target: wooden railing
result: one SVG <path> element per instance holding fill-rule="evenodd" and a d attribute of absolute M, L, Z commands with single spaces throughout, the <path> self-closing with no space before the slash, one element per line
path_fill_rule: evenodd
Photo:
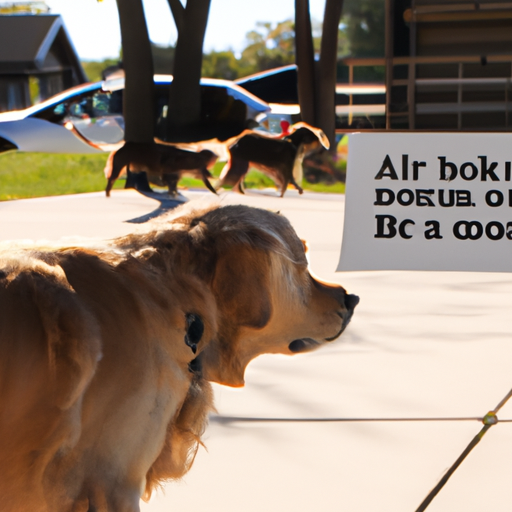
<path fill-rule="evenodd" d="M 362 83 L 357 77 L 363 67 L 381 67 L 385 68 L 386 102 L 386 129 L 404 129 L 411 130 L 424 128 L 429 124 L 425 120 L 436 115 L 439 120 L 438 126 L 433 120 L 429 128 L 436 130 L 468 130 L 473 127 L 467 120 L 478 115 L 484 129 L 505 131 L 512 129 L 512 55 L 469 55 L 467 56 L 430 56 L 382 58 L 347 58 L 342 61 L 342 65 L 348 67 L 348 84 Z M 436 101 L 436 96 L 441 98 Z"/>

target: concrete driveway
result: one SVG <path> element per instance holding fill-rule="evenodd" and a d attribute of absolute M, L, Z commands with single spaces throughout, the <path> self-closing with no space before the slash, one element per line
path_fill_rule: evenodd
<path fill-rule="evenodd" d="M 413 512 L 483 426 L 479 419 L 496 406 L 512 387 L 512 278 L 509 274 L 479 273 L 390 272 L 335 273 L 341 242 L 344 196 L 288 192 L 282 200 L 271 191 L 241 195 L 225 193 L 220 200 L 280 210 L 310 244 L 312 269 L 320 277 L 338 282 L 362 298 L 350 326 L 341 338 L 318 352 L 294 356 L 262 356 L 248 366 L 245 389 L 215 388 L 218 415 L 213 416 L 192 469 L 181 482 L 170 483 L 141 508 L 144 512 L 171 511 L 263 512 L 370 511 Z M 108 200 L 101 193 L 0 203 L 0 239 L 57 239 L 61 237 L 114 237 L 136 230 L 136 224 L 125 221 L 142 217 L 159 207 L 157 202 L 131 191 L 114 191 Z M 512 399 L 499 412 L 500 423 L 491 428 L 426 510 L 433 512 L 512 511 Z M 203 192 L 184 192 L 191 200 L 204 196 Z"/>

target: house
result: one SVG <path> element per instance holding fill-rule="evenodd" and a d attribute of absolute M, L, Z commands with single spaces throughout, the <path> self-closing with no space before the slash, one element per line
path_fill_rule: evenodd
<path fill-rule="evenodd" d="M 15 14 L 11 15 L 0 15 L 0 111 L 23 109 L 31 105 L 35 99 L 40 101 L 73 86 L 86 82 L 87 78 L 63 22 L 62 18 L 58 15 L 42 14 L 38 15 L 26 14 Z"/>
<path fill-rule="evenodd" d="M 470 131 L 475 130 L 504 131 L 512 129 L 512 3 L 502 0 L 483 0 L 469 2 L 460 0 L 386 0 L 387 6 L 386 34 L 387 118 L 387 128 Z"/>

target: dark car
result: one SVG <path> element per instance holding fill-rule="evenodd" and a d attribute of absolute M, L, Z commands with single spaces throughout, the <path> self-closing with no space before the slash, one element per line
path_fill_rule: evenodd
<path fill-rule="evenodd" d="M 301 120 L 298 102 L 298 75 L 297 66 L 293 64 L 265 71 L 236 80 L 236 84 L 270 104 L 271 112 L 266 119 L 267 128 L 271 131 L 279 133 L 281 129 L 281 121 L 286 120 L 290 125 Z M 385 128 L 386 87 L 382 84 L 359 84 L 337 83 L 336 88 L 335 102 L 336 122 L 336 129 Z"/>

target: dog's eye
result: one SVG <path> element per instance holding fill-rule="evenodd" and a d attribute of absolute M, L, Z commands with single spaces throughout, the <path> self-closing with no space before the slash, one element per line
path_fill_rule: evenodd
<path fill-rule="evenodd" d="M 198 316 L 192 313 L 188 313 L 186 316 L 187 327 L 187 331 L 185 337 L 185 342 L 191 349 L 194 354 L 196 353 L 197 349 L 197 344 L 201 339 L 203 335 L 204 331 L 204 325 L 202 319 Z"/>

